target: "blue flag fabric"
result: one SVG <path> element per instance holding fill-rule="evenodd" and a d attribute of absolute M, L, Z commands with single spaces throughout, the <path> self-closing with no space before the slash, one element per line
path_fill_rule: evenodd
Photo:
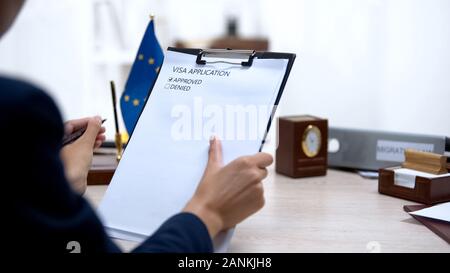
<path fill-rule="evenodd" d="M 154 31 L 154 20 L 151 20 L 148 25 L 129 75 L 125 88 L 120 100 L 120 103 L 122 115 L 128 134 L 131 134 L 137 122 L 139 116 L 142 110 L 146 100 L 156 79 L 164 58 L 163 52 L 159 44 Z"/>

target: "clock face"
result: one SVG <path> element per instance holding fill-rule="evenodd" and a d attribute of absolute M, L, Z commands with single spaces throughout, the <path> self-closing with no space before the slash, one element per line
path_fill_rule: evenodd
<path fill-rule="evenodd" d="M 305 130 L 303 134 L 302 141 L 302 149 L 305 155 L 309 157 L 315 157 L 319 153 L 321 146 L 321 133 L 318 127 L 317 127 L 313 125 L 309 125 Z"/>

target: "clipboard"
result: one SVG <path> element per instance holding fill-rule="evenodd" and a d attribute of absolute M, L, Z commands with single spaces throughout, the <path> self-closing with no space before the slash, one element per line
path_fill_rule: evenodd
<path fill-rule="evenodd" d="M 167 108 L 176 104 L 193 99 L 194 94 L 204 95 L 205 101 L 225 103 L 222 99 L 245 101 L 251 101 L 251 103 L 266 102 L 270 113 L 268 120 L 262 120 L 258 138 L 248 141 L 223 140 L 224 154 L 224 164 L 244 153 L 251 154 L 261 151 L 269 130 L 273 115 L 280 100 L 295 58 L 295 54 L 260 52 L 241 50 L 214 50 L 169 48 L 163 65 L 141 112 L 136 126 L 130 136 L 130 140 L 107 191 L 99 207 L 99 214 L 109 235 L 116 238 L 134 241 L 143 241 L 150 235 L 167 219 L 174 214 L 179 212 L 193 194 L 203 173 L 209 147 L 209 135 L 207 140 L 193 141 L 188 144 L 174 141 L 167 124 L 170 112 Z M 229 80 L 217 78 L 204 78 L 204 84 L 193 91 L 184 93 L 178 89 L 175 94 L 165 86 L 174 76 L 176 62 L 197 68 L 208 65 L 219 67 L 231 67 L 232 73 Z M 214 239 L 215 252 L 225 252 L 233 232 L 228 230 Z M 228 87 L 234 85 L 235 89 L 223 89 L 231 92 L 220 92 L 225 86 L 216 87 L 218 81 Z M 186 64 L 192 60 L 193 64 Z M 234 66 L 241 66 L 237 70 Z M 248 90 L 247 86 L 254 87 Z"/>
<path fill-rule="evenodd" d="M 247 67 L 251 67 L 255 58 L 262 59 L 287 59 L 288 61 L 287 68 L 274 104 L 266 130 L 266 134 L 263 139 L 259 151 L 261 151 L 264 145 L 266 138 L 271 126 L 276 108 L 278 105 L 283 93 L 286 84 L 296 58 L 296 54 L 291 53 L 265 52 L 260 52 L 253 50 L 235 50 L 227 48 L 228 49 L 210 49 L 188 48 L 184 48 L 168 47 L 167 51 L 171 51 L 176 52 L 193 55 L 197 55 L 196 63 L 200 65 L 205 65 L 212 62 L 210 62 L 204 59 L 208 57 L 222 58 L 222 60 L 213 62 L 213 63 L 222 62 Z M 139 116 L 138 120 L 144 110 L 159 76 L 160 70 L 159 71 L 156 79 L 151 87 L 145 100 L 144 105 Z M 240 59 L 246 57 L 246 61 L 237 62 L 236 59 Z M 135 126 L 132 132 L 130 132 L 130 140 L 134 130 Z"/>

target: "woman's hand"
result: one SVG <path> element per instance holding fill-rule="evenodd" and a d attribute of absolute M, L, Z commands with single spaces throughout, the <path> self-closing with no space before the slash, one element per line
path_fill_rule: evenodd
<path fill-rule="evenodd" d="M 273 159 L 271 155 L 264 153 L 258 153 L 252 156 L 241 157 L 224 166 L 222 162 L 222 149 L 220 140 L 213 138 L 210 142 L 209 159 L 203 176 L 194 195 L 185 207 L 183 211 L 192 213 L 198 216 L 204 222 L 207 227 L 211 237 L 214 238 L 220 231 L 229 229 L 237 224 L 263 207 L 264 201 L 262 180 L 267 176 L 268 172 L 266 168 L 273 163 Z"/>
<path fill-rule="evenodd" d="M 65 135 L 70 134 L 83 127 L 87 127 L 85 133 L 78 139 L 74 142 L 63 147 L 61 151 L 61 158 L 64 164 L 66 176 L 73 189 L 79 193 L 83 194 L 87 187 L 87 178 L 90 167 L 92 163 L 93 153 L 94 149 L 100 147 L 105 139 L 105 128 L 103 127 L 101 118 L 97 116 L 97 117 L 72 120 L 65 123 Z"/>

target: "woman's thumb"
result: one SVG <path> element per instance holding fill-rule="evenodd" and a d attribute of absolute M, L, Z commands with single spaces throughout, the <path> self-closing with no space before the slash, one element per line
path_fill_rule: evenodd
<path fill-rule="evenodd" d="M 213 169 L 222 167 L 223 163 L 222 152 L 222 147 L 221 142 L 217 137 L 213 136 L 210 140 L 209 156 L 208 157 L 207 169 L 209 169 L 213 168 Z"/>
<path fill-rule="evenodd" d="M 90 119 L 89 119 L 85 133 L 84 133 L 80 139 L 90 145 L 94 146 L 97 136 L 101 128 L 102 124 L 101 118 L 97 116 Z"/>

